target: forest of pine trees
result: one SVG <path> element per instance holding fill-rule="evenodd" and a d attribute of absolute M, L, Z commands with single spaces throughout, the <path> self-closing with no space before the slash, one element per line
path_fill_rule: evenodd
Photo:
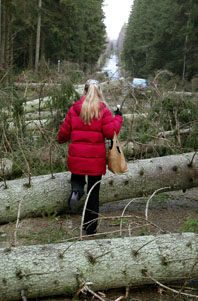
<path fill-rule="evenodd" d="M 29 69 L 38 71 L 39 67 L 48 66 L 55 63 L 59 60 L 77 63 L 83 71 L 92 70 L 106 47 L 106 37 L 103 8 L 105 0 L 37 0 L 33 1 L 27 0 L 0 0 L 0 71 L 3 77 L 7 70 L 20 72 Z M 198 2 L 191 0 L 149 0 L 134 0 L 127 25 L 124 30 L 125 36 L 122 54 L 122 61 L 125 69 L 131 76 L 138 77 L 152 78 L 158 70 L 168 70 L 181 79 L 188 81 L 198 76 Z"/>
<path fill-rule="evenodd" d="M 34 1 L 24 0 L 0 0 L 0 22 L 1 26 L 0 37 L 0 65 L 6 70 L 13 66 L 19 70 L 38 68 L 38 62 L 49 62 L 54 63 L 58 60 L 65 60 L 78 63 L 84 65 L 94 65 L 105 48 L 105 26 L 103 22 L 104 16 L 102 8 L 103 0 L 74 0 L 38 0 Z"/>
<path fill-rule="evenodd" d="M 157 71 L 162 69 L 167 70 L 178 76 L 184 80 L 190 80 L 198 75 L 198 2 L 191 0 L 177 0 L 173 1 L 169 0 L 134 0 L 132 10 L 130 15 L 124 43 L 122 57 L 126 67 L 130 74 L 135 77 L 148 77 L 153 75 Z"/>

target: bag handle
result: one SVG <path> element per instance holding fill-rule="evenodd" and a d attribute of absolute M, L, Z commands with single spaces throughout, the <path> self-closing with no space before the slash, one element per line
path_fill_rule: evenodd
<path fill-rule="evenodd" d="M 121 152 L 121 146 L 116 133 L 115 131 L 114 134 L 113 139 L 109 140 L 111 141 L 110 147 L 109 145 L 109 150 L 113 150 L 112 149 L 114 146 L 120 154 Z"/>

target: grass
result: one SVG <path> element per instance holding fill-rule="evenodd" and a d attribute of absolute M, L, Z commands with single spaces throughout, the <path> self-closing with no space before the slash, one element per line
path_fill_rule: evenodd
<path fill-rule="evenodd" d="M 191 216 L 184 224 L 182 228 L 183 231 L 186 232 L 193 232 L 198 233 L 198 218 L 195 218 Z"/>
<path fill-rule="evenodd" d="M 59 242 L 66 239 L 74 237 L 68 232 L 68 230 L 64 228 L 61 224 L 54 221 L 52 224 L 50 224 L 43 229 L 39 231 L 35 231 L 29 230 L 25 231 L 19 231 L 18 235 L 17 236 L 19 240 L 22 240 L 25 245 L 40 244 L 51 244 Z"/>
<path fill-rule="evenodd" d="M 152 201 L 157 202 L 165 201 L 169 199 L 169 195 L 165 193 L 161 193 L 156 195 L 152 198 Z"/>
<path fill-rule="evenodd" d="M 18 238 L 23 240 L 26 243 L 24 244 L 28 244 L 32 245 L 32 241 L 35 241 L 36 244 L 46 244 L 55 243 L 58 241 L 62 240 L 65 236 L 65 231 L 62 230 L 64 229 L 54 229 L 54 226 L 51 226 L 37 233 L 30 231 L 27 232 L 22 234 L 18 233 Z"/>

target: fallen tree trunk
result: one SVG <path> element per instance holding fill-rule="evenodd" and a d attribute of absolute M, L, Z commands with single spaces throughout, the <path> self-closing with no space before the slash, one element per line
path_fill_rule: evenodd
<path fill-rule="evenodd" d="M 180 97 L 188 97 L 197 96 L 198 94 L 197 92 L 192 92 L 176 91 L 167 91 L 169 92 L 165 92 L 164 91 L 163 96 L 168 96 L 172 95 Z"/>
<path fill-rule="evenodd" d="M 38 112 L 28 113 L 24 116 L 25 118 L 25 119 L 24 123 L 27 130 L 36 130 L 45 125 L 53 119 L 53 115 L 51 112 L 47 111 L 41 111 L 40 114 L 40 116 Z M 8 123 L 9 129 L 12 130 L 16 129 L 16 125 L 15 124 L 12 120 L 14 119 L 10 118 L 10 120 Z M 132 114 L 127 114 L 131 116 L 127 117 L 129 120 L 133 118 Z M 139 114 L 138 114 L 133 117 L 135 118 L 141 118 L 141 116 L 138 117 Z M 32 108 L 34 108 L 33 105 Z M 55 117 L 55 114 L 54 115 Z"/>
<path fill-rule="evenodd" d="M 188 128 L 186 129 L 182 129 L 177 132 L 175 131 L 177 130 L 165 131 L 159 132 L 155 138 L 147 143 L 139 143 L 135 141 L 124 142 L 121 142 L 124 152 L 129 156 L 133 157 L 133 156 L 142 154 L 151 153 L 155 154 L 158 152 L 163 149 L 172 149 L 172 147 L 171 140 L 166 139 L 174 135 L 180 136 L 182 135 L 189 134 L 192 130 L 192 128 Z"/>
<path fill-rule="evenodd" d="M 171 146 L 169 140 L 162 138 L 159 137 L 154 140 L 144 144 L 143 143 L 133 142 L 121 142 L 122 147 L 125 154 L 130 157 L 133 157 L 137 155 L 141 155 L 150 153 L 155 154 L 161 150 L 162 148 L 165 149 L 171 149 Z"/>
<path fill-rule="evenodd" d="M 83 281 L 88 282 L 92 282 L 91 289 L 95 291 L 116 288 L 139 286 L 154 283 L 150 276 L 157 281 L 164 282 L 198 277 L 197 251 L 198 239 L 198 234 L 192 233 L 185 233 L 183 234 L 170 234 L 154 236 L 129 237 L 113 239 L 103 239 L 71 242 L 58 244 L 25 246 L 7 249 L 0 249 L 0 299 L 5 301 L 8 300 L 21 300 L 21 293 L 27 298 L 33 298 L 56 295 L 73 295 L 82 285 Z"/>
<path fill-rule="evenodd" d="M 24 116 L 24 118 L 26 121 L 31 120 L 40 120 L 47 119 L 51 118 L 55 116 L 56 112 L 53 112 L 55 113 L 48 111 L 50 110 L 45 110 L 47 111 L 42 111 L 38 112 L 38 111 L 34 113 L 35 112 L 31 113 L 26 113 Z"/>
<path fill-rule="evenodd" d="M 173 135 L 180 134 L 178 135 L 189 134 L 192 130 L 192 128 L 188 128 L 184 129 L 180 129 L 177 134 L 177 130 L 175 129 L 176 130 L 164 131 L 158 133 L 157 137 L 160 137 L 165 138 Z"/>
<path fill-rule="evenodd" d="M 29 82 L 14 82 L 14 86 L 19 87 L 43 87 L 45 86 L 50 87 L 54 87 L 59 86 L 62 84 L 54 83 L 41 83 L 37 82 L 39 83 Z"/>
<path fill-rule="evenodd" d="M 102 203 L 144 196 L 152 193 L 161 188 L 165 189 L 162 191 L 185 189 L 196 187 L 198 186 L 198 154 L 193 152 L 179 155 L 174 155 L 134 161 L 128 164 L 129 172 L 119 175 L 114 175 L 109 172 L 104 176 L 101 184 L 100 197 L 100 202 Z M 8 188 L 4 189 L 3 182 L 0 188 L 0 223 L 5 223 L 11 221 L 16 220 L 17 216 L 19 203 L 21 203 L 20 217 L 35 216 L 40 216 L 47 210 L 51 210 L 60 213 L 67 208 L 67 200 L 70 194 L 70 172 L 64 173 L 57 173 L 54 178 L 48 175 L 32 177 L 31 182 L 31 188 L 26 183 L 29 181 L 26 179 L 22 179 L 7 181 Z"/>
<path fill-rule="evenodd" d="M 35 130 L 35 129 L 37 130 L 42 127 L 49 122 L 49 119 L 43 119 L 41 120 L 28 120 L 24 122 L 25 126 L 27 130 Z M 14 122 L 10 122 L 8 123 L 10 131 L 11 130 L 15 130 L 16 128 L 16 124 L 15 126 Z"/>
<path fill-rule="evenodd" d="M 137 114 L 139 113 L 136 113 L 132 114 L 123 114 L 123 118 L 125 122 L 125 120 L 130 121 L 131 121 L 143 118 L 146 118 L 148 115 L 148 113 L 141 113 Z"/>
<path fill-rule="evenodd" d="M 55 116 L 56 112 L 53 112 L 55 113 L 48 111 L 50 110 L 40 111 L 39 113 L 39 109 L 37 112 L 27 113 L 24 115 L 24 120 L 27 121 L 40 120 L 50 118 L 54 116 Z M 12 119 L 11 117 L 7 119 L 7 122 L 13 122 L 13 117 Z"/>
<path fill-rule="evenodd" d="M 49 109 L 50 104 L 52 101 L 52 97 L 47 96 L 45 97 L 44 97 L 28 101 L 25 103 L 24 108 L 25 113 L 33 112 L 37 112 L 39 109 L 39 108 L 43 110 L 44 109 Z M 59 84 L 38 83 L 15 83 L 15 85 L 28 87 L 29 86 L 44 86 L 59 86 Z M 84 85 L 75 85 L 74 87 L 76 91 L 77 92 L 81 95 L 83 95 L 84 89 Z M 122 80 L 115 80 L 111 82 L 115 85 L 122 82 Z M 109 83 L 108 82 L 104 82 L 100 84 L 102 85 L 100 86 L 105 87 L 109 85 Z"/>
<path fill-rule="evenodd" d="M 47 96 L 47 97 L 35 99 L 31 101 L 27 101 L 24 106 L 24 109 L 25 113 L 36 112 L 38 112 L 39 108 L 39 106 L 41 110 L 49 108 L 49 105 L 52 100 L 52 98 Z"/>

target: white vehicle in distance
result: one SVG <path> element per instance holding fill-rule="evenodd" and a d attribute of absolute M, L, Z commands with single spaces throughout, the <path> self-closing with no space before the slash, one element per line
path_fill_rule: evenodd
<path fill-rule="evenodd" d="M 151 87 L 152 85 L 148 80 L 141 78 L 133 78 L 132 84 L 131 82 L 132 87 L 136 88 L 136 87 L 138 88 Z"/>

